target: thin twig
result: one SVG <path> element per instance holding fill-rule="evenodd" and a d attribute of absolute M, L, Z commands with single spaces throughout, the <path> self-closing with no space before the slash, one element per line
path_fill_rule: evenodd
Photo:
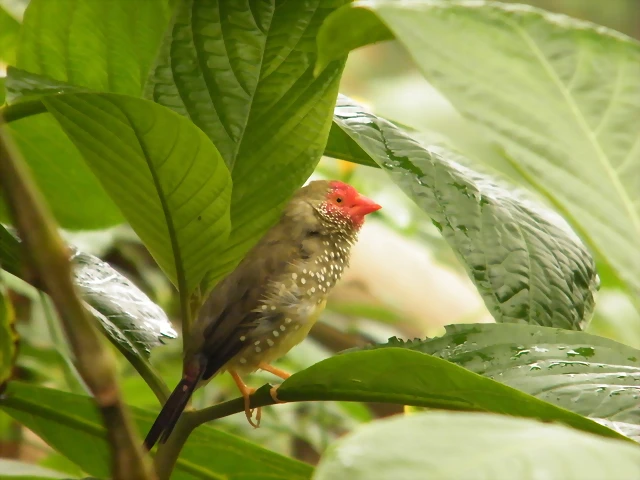
<path fill-rule="evenodd" d="M 37 189 L 23 160 L 14 147 L 0 123 L 0 185 L 23 243 L 24 252 L 31 275 L 50 296 L 57 311 L 75 358 L 75 366 L 94 396 L 94 400 L 102 415 L 112 455 L 112 479 L 117 480 L 138 479 L 143 480 L 156 478 L 150 465 L 144 455 L 141 442 L 132 426 L 128 412 L 123 402 L 117 382 L 115 360 L 112 354 L 105 346 L 97 330 L 81 302 L 73 285 L 68 251 L 59 235 L 51 214 Z"/>

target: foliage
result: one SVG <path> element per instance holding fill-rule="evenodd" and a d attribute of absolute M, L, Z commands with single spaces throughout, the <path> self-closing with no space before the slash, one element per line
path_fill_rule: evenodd
<path fill-rule="evenodd" d="M 283 205 L 318 167 L 322 155 L 362 165 L 330 172 L 354 183 L 370 174 L 393 186 L 436 228 L 483 299 L 496 324 L 448 326 L 443 337 L 405 341 L 396 339 L 332 356 L 328 350 L 289 361 L 297 371 L 277 392 L 288 405 L 275 406 L 266 384 L 253 395 L 254 406 L 264 406 L 263 430 L 249 433 L 229 416 L 244 410 L 240 398 L 218 404 L 232 383 L 221 378 L 201 391 L 159 456 L 175 460 L 174 478 L 393 478 L 435 475 L 454 479 L 472 470 L 479 477 L 504 476 L 506 450 L 519 478 L 581 478 L 599 472 L 621 477 L 638 475 L 640 350 L 583 331 L 593 316 L 598 289 L 615 287 L 632 299 L 640 277 L 638 183 L 640 152 L 640 43 L 614 31 L 529 7 L 496 3 L 428 0 L 414 2 L 319 0 L 304 2 L 237 2 L 230 0 L 171 0 L 98 2 L 30 0 L 23 17 L 0 4 L 0 61 L 10 64 L 2 84 L 0 115 L 59 226 L 65 230 L 74 287 L 96 326 L 118 350 L 121 383 L 137 433 L 144 434 L 179 373 L 180 346 L 167 340 L 190 331 L 192 319 L 208 293 L 276 221 Z M 0 478 L 110 477 L 110 431 L 78 379 L 66 344 L 54 338 L 59 320 L 49 311 L 45 336 L 35 314 L 22 308 L 21 295 L 48 313 L 48 305 L 32 288 L 44 289 L 29 267 L 34 254 L 8 226 L 32 215 L 27 209 L 13 219 L 5 207 L 16 200 L 5 190 L 0 215 L 0 279 L 8 283 L 0 292 L 0 401 L 2 414 L 33 432 L 56 452 L 42 467 L 0 460 Z M 347 54 L 355 48 L 392 39 L 403 47 L 424 77 L 498 146 L 507 161 L 487 169 L 452 145 L 434 145 L 429 134 L 381 117 L 338 92 Z M 81 230 L 105 236 L 114 225 L 123 237 L 109 237 L 106 250 L 96 256 L 73 245 Z M 444 410 L 377 420 L 380 404 Z M 159 478 L 170 478 L 173 465 L 160 464 Z M 16 321 L 24 349 L 16 360 Z M 573 455 L 576 446 L 590 454 L 586 462 Z M 353 341 L 349 334 L 337 336 L 339 345 Z M 0 162 L 15 161 L 18 156 L 0 154 Z"/>

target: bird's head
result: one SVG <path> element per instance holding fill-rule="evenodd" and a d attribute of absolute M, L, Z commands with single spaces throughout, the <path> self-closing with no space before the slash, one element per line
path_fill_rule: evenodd
<path fill-rule="evenodd" d="M 363 223 L 366 215 L 380 209 L 382 207 L 370 199 L 362 195 L 352 186 L 340 181 L 314 181 L 302 189 L 305 195 L 323 221 L 343 230 L 359 230 Z"/>

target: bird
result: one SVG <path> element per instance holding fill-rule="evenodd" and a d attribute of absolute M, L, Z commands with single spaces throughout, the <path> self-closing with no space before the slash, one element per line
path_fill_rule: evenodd
<path fill-rule="evenodd" d="M 268 230 L 231 273 L 217 284 L 203 304 L 193 325 L 184 355 L 182 378 L 165 403 L 143 443 L 148 451 L 158 442 L 166 441 L 194 391 L 220 373 L 229 372 L 243 397 L 247 420 L 254 428 L 259 426 L 261 410 L 257 411 L 255 424 L 250 406 L 250 395 L 256 391 L 244 383 L 243 377 L 260 369 L 286 380 L 291 374 L 271 365 L 306 337 L 326 305 L 327 296 L 348 266 L 350 251 L 364 222 L 365 216 L 380 209 L 380 205 L 359 193 L 352 185 L 336 180 L 314 180 L 298 190 L 284 207 L 278 222 Z M 275 386 L 270 392 L 275 402 L 279 402 Z"/>

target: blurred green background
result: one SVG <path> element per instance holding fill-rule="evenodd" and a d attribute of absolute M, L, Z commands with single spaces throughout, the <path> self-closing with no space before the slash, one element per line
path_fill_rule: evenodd
<path fill-rule="evenodd" d="M 309 339 L 290 353 L 278 366 L 293 371 L 306 367 L 338 351 L 395 336 L 409 338 L 438 334 L 444 324 L 493 321 L 470 281 L 430 221 L 380 171 L 323 158 L 314 176 L 344 179 L 385 206 L 365 227 L 353 255 L 350 270 L 332 295 L 326 314 Z M 445 143 L 467 154 L 475 163 L 474 168 L 494 173 L 503 166 L 499 151 L 471 124 L 462 118 L 419 74 L 400 45 L 389 42 L 360 49 L 351 54 L 342 81 L 341 92 L 369 106 L 376 113 L 418 129 L 429 141 Z M 363 421 L 397 412 L 396 406 L 326 403 L 304 403 L 265 408 L 261 429 L 252 430 L 241 413 L 218 421 L 216 425 L 272 449 L 314 463 L 330 442 Z M 44 385 L 78 391 L 78 382 L 59 352 L 67 351 L 49 302 L 19 281 L 9 279 L 23 337 L 18 376 Z M 67 232 L 67 239 L 89 253 L 102 257 L 129 277 L 176 319 L 178 302 L 175 293 L 130 229 L 120 227 L 102 232 Z M 532 0 L 524 3 L 598 23 L 640 39 L 640 0 Z M 629 297 L 603 273 L 597 309 L 589 330 L 640 348 L 640 317 Z M 77 474 L 74 467 L 0 412 L 0 456 L 26 459 Z M 120 363 L 123 391 L 129 404 L 158 409 L 157 400 L 125 360 Z M 174 341 L 154 351 L 151 359 L 171 386 L 178 381 L 180 366 L 180 341 Z M 197 405 L 209 404 L 238 394 L 232 381 L 227 375 L 218 378 L 194 397 Z M 255 386 L 274 379 L 269 374 L 257 373 L 249 382 Z M 516 174 L 509 179 L 518 182 Z"/>

